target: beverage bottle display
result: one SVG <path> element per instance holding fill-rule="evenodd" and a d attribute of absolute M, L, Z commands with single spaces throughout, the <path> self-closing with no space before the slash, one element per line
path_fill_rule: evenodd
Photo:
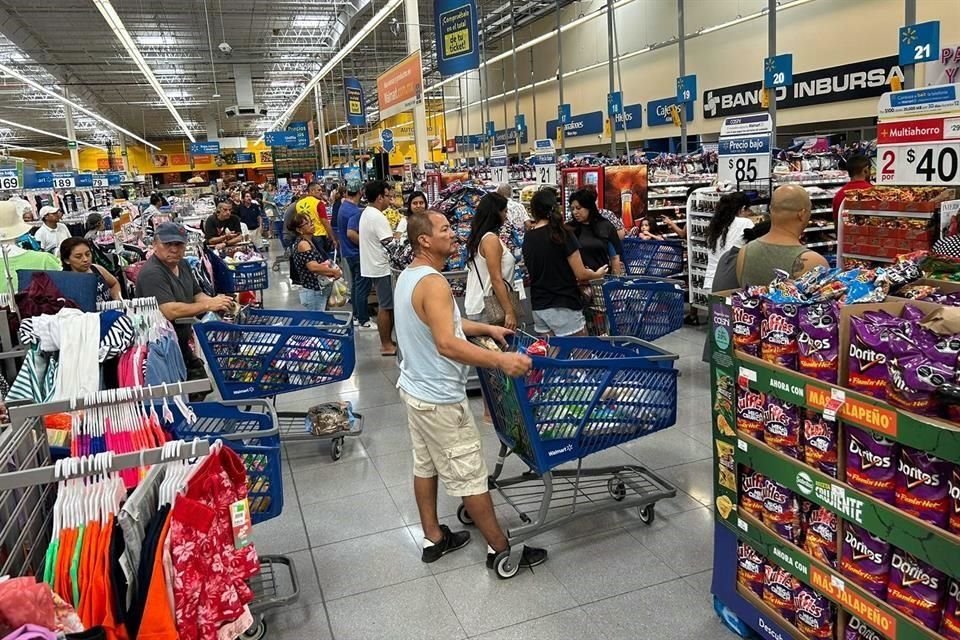
<path fill-rule="evenodd" d="M 621 201 L 621 217 L 625 228 L 629 229 L 633 227 L 632 207 L 633 194 L 631 188 L 623 188 L 620 195 Z"/>

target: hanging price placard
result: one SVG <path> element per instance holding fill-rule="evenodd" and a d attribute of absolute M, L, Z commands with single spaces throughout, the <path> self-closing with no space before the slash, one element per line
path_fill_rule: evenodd
<path fill-rule="evenodd" d="M 22 187 L 17 169 L 0 169 L 0 191 L 11 191 L 18 190 Z"/>
<path fill-rule="evenodd" d="M 534 154 L 532 160 L 535 170 L 535 180 L 538 185 L 559 185 L 557 165 L 557 158 L 553 140 L 549 139 L 539 139 L 535 141 Z"/>
<path fill-rule="evenodd" d="M 726 138 L 721 138 L 718 145 L 718 180 L 735 184 L 754 182 L 770 177 L 771 171 L 770 134 L 763 135 Z"/>
<path fill-rule="evenodd" d="M 505 144 L 491 147 L 491 156 L 489 162 L 491 177 L 491 181 L 496 184 L 509 183 L 508 157 Z"/>
<path fill-rule="evenodd" d="M 95 175 L 93 178 L 93 188 L 107 188 L 109 185 L 109 178 L 105 175 Z"/>
<path fill-rule="evenodd" d="M 53 188 L 58 189 L 65 189 L 74 188 L 76 185 L 76 178 L 74 173 L 70 172 L 53 172 Z"/>
<path fill-rule="evenodd" d="M 944 118 L 932 118 L 882 123 L 878 125 L 877 182 L 883 184 L 941 186 L 960 186 L 960 116 Z"/>

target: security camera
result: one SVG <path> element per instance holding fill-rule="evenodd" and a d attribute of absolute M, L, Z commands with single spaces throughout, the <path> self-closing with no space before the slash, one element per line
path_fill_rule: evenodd
<path fill-rule="evenodd" d="M 230 55 L 232 52 L 232 48 L 230 44 L 225 41 L 219 44 L 218 47 L 219 51 L 225 55 Z"/>

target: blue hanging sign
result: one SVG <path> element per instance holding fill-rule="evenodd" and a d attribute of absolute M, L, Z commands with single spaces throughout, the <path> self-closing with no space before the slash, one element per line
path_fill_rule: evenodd
<path fill-rule="evenodd" d="M 298 133 L 291 131 L 271 131 L 264 134 L 264 141 L 267 146 L 274 147 L 283 147 L 294 148 L 298 143 Z"/>
<path fill-rule="evenodd" d="M 789 86 L 793 84 L 792 70 L 793 66 L 793 59 L 792 54 L 787 53 L 765 58 L 764 65 L 763 88 L 774 88 L 784 86 Z"/>
<path fill-rule="evenodd" d="M 287 130 L 289 132 L 294 132 L 297 137 L 294 145 L 286 145 L 292 149 L 303 149 L 308 148 L 311 144 L 309 133 L 308 124 L 304 121 L 293 122 L 288 125 Z"/>
<path fill-rule="evenodd" d="M 564 137 L 569 138 L 588 135 L 595 135 L 603 133 L 604 117 L 602 111 L 596 111 L 585 114 L 572 115 L 569 122 L 563 126 Z M 546 123 L 546 130 L 547 138 L 556 139 L 556 133 L 558 125 L 558 120 L 551 120 Z"/>
<path fill-rule="evenodd" d="M 613 117 L 622 113 L 623 109 L 623 105 L 622 92 L 616 91 L 617 92 L 608 93 L 607 98 L 607 115 Z"/>
<path fill-rule="evenodd" d="M 695 74 L 690 74 L 677 78 L 676 87 L 676 102 L 683 104 L 696 101 L 697 92 L 697 78 Z"/>
<path fill-rule="evenodd" d="M 194 142 L 190 144 L 190 155 L 220 155 L 221 149 L 219 141 L 202 141 L 200 142 Z"/>
<path fill-rule="evenodd" d="M 347 124 L 351 126 L 358 127 L 366 126 L 365 107 L 363 88 L 358 78 L 354 77 L 345 77 L 344 82 L 345 105 L 347 117 Z"/>
<path fill-rule="evenodd" d="M 558 119 L 561 124 L 566 124 L 570 122 L 572 113 L 571 104 L 565 103 L 558 106 Z"/>
<path fill-rule="evenodd" d="M 908 65 L 937 60 L 940 54 L 940 21 L 930 21 L 924 23 L 902 26 L 899 31 L 899 65 Z"/>
<path fill-rule="evenodd" d="M 253 153 L 245 152 L 239 152 L 235 154 L 235 160 L 236 164 L 246 164 L 255 162 L 255 158 Z"/>
<path fill-rule="evenodd" d="M 437 55 L 437 66 L 441 76 L 448 76 L 479 68 L 480 59 L 476 0 L 434 0 L 435 36 Z"/>
<path fill-rule="evenodd" d="M 517 132 L 524 132 L 526 129 L 525 118 L 525 114 L 517 114 L 515 117 L 515 127 Z"/>
<path fill-rule="evenodd" d="M 488 140 L 492 140 L 495 138 L 496 134 L 495 122 L 489 120 L 486 124 L 486 136 Z"/>
<path fill-rule="evenodd" d="M 392 130 L 388 128 L 382 130 L 380 134 L 381 142 L 383 149 L 388 153 L 392 152 L 395 147 L 394 138 L 394 134 Z"/>
<path fill-rule="evenodd" d="M 93 187 L 94 185 L 93 181 L 94 177 L 92 173 L 77 173 L 75 180 L 75 186 L 79 188 L 80 187 Z"/>
<path fill-rule="evenodd" d="M 120 185 L 123 179 L 123 174 L 119 173 L 108 173 L 107 176 L 109 186 L 116 186 Z"/>
<path fill-rule="evenodd" d="M 647 113 L 647 126 L 673 125 L 672 115 L 671 117 L 670 107 L 677 104 L 676 97 L 671 97 L 648 102 L 646 107 Z M 686 122 L 691 122 L 694 118 L 693 102 L 689 102 L 684 105 L 679 105 L 686 110 L 684 116 Z"/>
<path fill-rule="evenodd" d="M 26 186 L 28 188 L 34 188 L 41 189 L 53 187 L 53 173 L 49 171 L 38 171 L 33 174 L 33 178 L 32 182 L 28 180 Z"/>
<path fill-rule="evenodd" d="M 643 123 L 642 112 L 642 105 L 640 104 L 622 106 L 622 113 L 613 116 L 616 126 L 617 131 L 636 129 L 642 128 Z"/>

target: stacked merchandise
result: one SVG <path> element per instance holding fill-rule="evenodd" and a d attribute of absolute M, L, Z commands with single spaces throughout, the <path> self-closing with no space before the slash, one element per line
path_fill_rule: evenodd
<path fill-rule="evenodd" d="M 873 188 L 848 192 L 844 201 L 843 211 L 841 256 L 845 265 L 856 264 L 872 264 L 892 262 L 899 254 L 930 250 L 935 239 L 935 219 L 941 202 L 955 199 L 956 189 L 939 187 L 873 187 Z"/>
<path fill-rule="evenodd" d="M 701 150 L 687 155 L 661 154 L 650 159 L 645 159 L 649 166 L 650 182 L 652 186 L 667 183 L 671 183 L 687 185 L 699 185 L 710 184 L 716 179 L 718 158 L 716 151 Z"/>
<path fill-rule="evenodd" d="M 849 640 L 876 638 L 960 638 L 958 621 L 960 504 L 960 415 L 956 383 L 960 377 L 960 310 L 898 297 L 928 295 L 943 303 L 956 299 L 919 280 L 927 256 L 918 253 L 884 269 L 814 270 L 794 281 L 782 274 L 767 287 L 752 287 L 713 301 L 713 358 L 717 539 L 737 560 L 728 559 L 718 547 L 713 591 L 745 621 L 754 616 L 793 637 L 832 638 L 842 629 Z"/>

